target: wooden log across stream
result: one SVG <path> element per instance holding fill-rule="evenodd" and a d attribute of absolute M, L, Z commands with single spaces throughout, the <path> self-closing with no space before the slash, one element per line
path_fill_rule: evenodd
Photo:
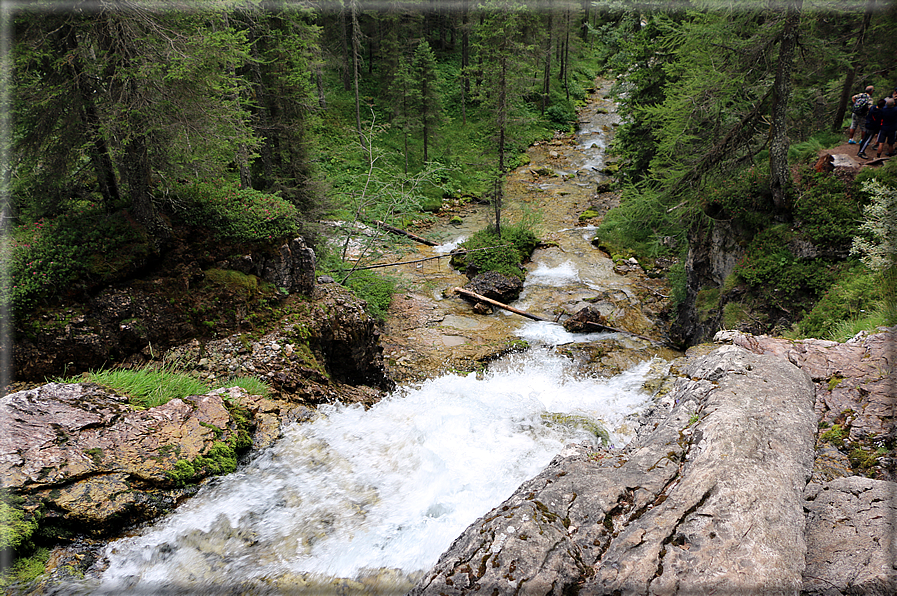
<path fill-rule="evenodd" d="M 379 227 L 391 233 L 405 236 L 419 243 L 429 246 L 437 246 L 438 243 L 426 239 L 404 230 L 391 226 L 380 221 L 374 221 L 373 223 Z"/>
<path fill-rule="evenodd" d="M 534 320 L 546 322 L 554 324 L 561 324 L 555 321 L 523 311 L 460 287 L 454 287 L 452 290 L 460 294 L 468 296 L 476 300 L 484 302 L 525 317 Z M 588 321 L 584 322 L 599 329 L 619 333 L 630 335 L 656 344 L 667 345 L 661 341 L 622 329 L 612 327 L 598 323 Z"/>

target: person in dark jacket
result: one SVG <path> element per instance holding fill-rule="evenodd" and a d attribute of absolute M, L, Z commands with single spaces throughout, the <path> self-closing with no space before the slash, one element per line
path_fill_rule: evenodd
<path fill-rule="evenodd" d="M 885 106 L 881 111 L 881 126 L 878 138 L 879 143 L 877 153 L 877 157 L 881 157 L 885 145 L 888 144 L 888 149 L 887 156 L 894 156 L 895 133 L 897 133 L 897 107 L 895 107 L 895 99 L 892 97 L 887 97 Z"/>
<path fill-rule="evenodd" d="M 865 159 L 869 159 L 865 153 L 866 149 L 872 140 L 878 137 L 881 126 L 882 115 L 881 113 L 886 104 L 886 99 L 881 98 L 875 106 L 870 109 L 866 117 L 864 134 L 859 146 L 858 157 Z"/>

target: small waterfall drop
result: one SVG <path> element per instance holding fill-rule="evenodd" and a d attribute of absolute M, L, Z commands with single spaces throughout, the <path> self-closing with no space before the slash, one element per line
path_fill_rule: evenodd
<path fill-rule="evenodd" d="M 183 506 L 139 535 L 118 540 L 107 547 L 108 566 L 99 589 L 101 593 L 219 593 L 221 586 L 242 586 L 256 594 L 289 586 L 289 592 L 316 594 L 337 582 L 355 582 L 357 593 L 384 593 L 383 573 L 391 574 L 398 594 L 431 565 L 466 527 L 508 497 L 525 480 L 537 474 L 567 443 L 586 441 L 599 445 L 598 426 L 608 430 L 610 442 L 619 446 L 630 438 L 617 432 L 626 417 L 639 409 L 651 397 L 640 389 L 648 363 L 610 379 L 574 378 L 569 360 L 540 347 L 497 363 L 481 376 L 448 374 L 413 388 L 402 388 L 366 411 L 360 407 L 324 406 L 315 420 L 287 427 L 281 440 L 230 475 L 213 480 Z M 379 575 L 378 588 L 366 592 L 371 576 Z"/>

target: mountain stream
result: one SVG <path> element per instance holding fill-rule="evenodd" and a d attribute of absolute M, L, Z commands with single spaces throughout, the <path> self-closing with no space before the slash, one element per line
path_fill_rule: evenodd
<path fill-rule="evenodd" d="M 359 406 L 323 405 L 313 420 L 288 426 L 275 446 L 255 454 L 233 474 L 212 480 L 185 504 L 155 524 L 106 546 L 106 571 L 91 593 L 401 594 L 408 590 L 467 526 L 508 497 L 525 480 L 537 474 L 568 443 L 585 441 L 596 446 L 620 446 L 632 437 L 632 417 L 652 399 L 643 386 L 651 366 L 651 342 L 620 333 L 569 334 L 558 324 L 530 321 L 503 311 L 480 316 L 450 291 L 467 280 L 442 259 L 401 267 L 406 291 L 397 297 L 383 338 L 387 367 L 401 387 L 366 411 Z M 542 315 L 571 314 L 601 296 L 619 322 L 641 335 L 662 333 L 641 308 L 645 295 L 662 302 L 664 289 L 656 279 L 617 273 L 611 260 L 590 244 L 593 228 L 579 223 L 579 213 L 600 205 L 606 147 L 618 118 L 610 101 L 603 98 L 606 84 L 580 113 L 579 131 L 530 148 L 530 163 L 514 171 L 508 179 L 506 222 L 537 213 L 542 247 L 532 256 L 524 292 L 515 307 Z M 459 206 L 461 225 L 439 224 L 430 231 L 444 243 L 436 248 L 420 247 L 402 259 L 413 260 L 448 252 L 464 237 L 489 222 L 489 206 Z M 602 342 L 642 354 L 637 358 L 612 359 L 614 366 L 585 370 L 556 346 L 600 346 Z M 505 349 L 511 338 L 526 340 L 529 348 L 521 353 Z"/>

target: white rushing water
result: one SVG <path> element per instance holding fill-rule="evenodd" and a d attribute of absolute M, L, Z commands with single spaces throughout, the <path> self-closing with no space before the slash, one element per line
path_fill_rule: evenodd
<path fill-rule="evenodd" d="M 217 585 L 273 585 L 287 578 L 357 578 L 387 567 L 411 575 L 426 570 L 466 527 L 508 497 L 525 480 L 539 473 L 568 442 L 598 441 L 591 422 L 598 422 L 610 432 L 610 441 L 618 446 L 627 438 L 615 432 L 626 416 L 641 408 L 650 397 L 640 390 L 647 364 L 612 379 L 573 379 L 569 361 L 546 350 L 533 350 L 497 364 L 484 375 L 450 375 L 397 391 L 365 412 L 361 407 L 325 406 L 316 420 L 287 427 L 284 437 L 233 474 L 214 480 L 175 512 L 139 535 L 112 542 L 107 548 L 109 566 L 102 579 L 102 592 L 214 591 Z"/>

